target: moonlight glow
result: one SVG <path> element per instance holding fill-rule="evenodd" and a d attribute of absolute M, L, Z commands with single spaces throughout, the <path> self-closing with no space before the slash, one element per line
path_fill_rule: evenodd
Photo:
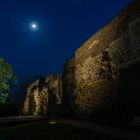
<path fill-rule="evenodd" d="M 35 23 L 31 23 L 30 27 L 31 27 L 32 30 L 37 30 L 38 29 L 38 25 Z"/>
<path fill-rule="evenodd" d="M 36 24 L 32 24 L 32 28 L 36 28 Z"/>

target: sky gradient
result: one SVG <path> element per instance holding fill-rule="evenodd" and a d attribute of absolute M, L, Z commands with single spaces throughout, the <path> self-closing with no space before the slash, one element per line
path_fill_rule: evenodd
<path fill-rule="evenodd" d="M 14 72 L 18 75 L 38 73 L 46 75 L 53 73 L 62 73 L 63 68 L 63 64 L 70 58 L 74 55 L 74 51 L 78 48 L 90 37 L 101 28 L 104 26 L 125 7 L 133 0 L 33 0 L 1 0 L 0 3 L 0 57 L 3 57 L 9 63 L 13 66 Z M 31 23 L 37 23 L 38 29 L 33 31 L 31 28 Z"/>

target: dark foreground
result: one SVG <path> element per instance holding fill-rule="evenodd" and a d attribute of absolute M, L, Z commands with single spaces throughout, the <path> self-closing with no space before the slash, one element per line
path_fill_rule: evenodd
<path fill-rule="evenodd" d="M 86 129 L 78 128 L 61 124 L 53 122 L 41 121 L 39 122 L 33 122 L 29 124 L 25 124 L 18 126 L 6 128 L 0 130 L 0 140 L 60 140 L 71 140 L 75 139 L 75 140 L 79 139 L 98 140 L 113 140 L 118 139 L 111 136 L 109 136 L 91 131 Z"/>
<path fill-rule="evenodd" d="M 60 140 L 58 139 L 63 140 L 63 139 L 68 140 L 82 140 L 80 139 L 89 140 L 140 140 L 140 135 L 137 135 L 139 131 L 137 133 L 133 133 L 133 131 L 130 131 L 119 128 L 113 127 L 114 126 L 101 125 L 94 123 L 79 121 L 75 120 L 61 119 L 55 119 L 43 117 L 38 117 L 28 116 L 26 117 L 16 117 L 0 118 L 0 140 Z"/>

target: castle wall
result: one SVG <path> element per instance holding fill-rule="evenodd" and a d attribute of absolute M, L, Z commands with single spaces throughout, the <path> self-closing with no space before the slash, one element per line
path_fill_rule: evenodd
<path fill-rule="evenodd" d="M 139 63 L 140 49 L 140 1 L 136 1 L 136 2 L 130 5 L 125 9 L 116 17 L 108 24 L 102 29 L 100 30 L 81 46 L 75 53 L 75 67 L 76 87 L 77 95 L 76 104 L 78 104 L 78 112 L 84 114 L 88 115 L 93 114 L 104 111 L 109 112 L 113 111 L 115 109 L 119 111 L 126 109 L 124 103 L 125 101 L 122 99 L 128 99 L 126 102 L 129 102 L 131 98 L 135 97 L 135 93 L 130 93 L 129 97 L 126 97 L 128 93 L 124 92 L 131 85 L 132 87 L 131 92 L 133 88 L 134 90 L 133 83 L 134 81 L 136 84 L 136 80 L 134 77 L 132 83 L 131 78 L 135 76 L 130 76 L 130 72 L 128 72 L 131 66 L 135 67 L 135 64 Z M 140 74 L 137 72 L 135 77 L 140 77 Z M 125 81 L 129 81 L 129 85 Z M 122 110 L 122 103 L 124 108 Z M 124 72 L 126 75 L 128 76 L 124 76 Z M 128 104 L 126 106 L 130 107 Z"/>
<path fill-rule="evenodd" d="M 63 79 L 62 77 L 63 85 L 63 110 L 65 115 L 72 115 L 74 112 L 75 105 L 76 93 L 76 88 L 75 73 L 75 58 L 73 58 L 69 60 L 65 63 L 64 68 Z"/>
<path fill-rule="evenodd" d="M 23 111 L 24 115 L 33 115 L 48 114 L 52 114 L 57 112 L 58 110 L 58 106 L 60 106 L 62 101 L 62 85 L 61 80 L 62 76 L 60 75 L 51 75 L 47 77 L 36 81 L 29 86 L 27 90 L 27 95 L 24 104 Z"/>
<path fill-rule="evenodd" d="M 44 79 L 38 80 L 29 86 L 27 92 L 27 96 L 24 105 L 24 114 L 35 114 L 33 115 L 52 113 L 52 114 L 58 111 L 58 106 L 62 104 L 63 109 L 63 113 L 69 115 L 75 113 L 81 116 L 87 117 L 87 116 L 104 118 L 110 116 L 110 118 L 114 117 L 118 118 L 122 115 L 126 120 L 126 116 L 136 115 L 139 113 L 140 103 L 140 93 L 139 95 L 140 87 L 140 22 L 140 0 L 135 1 L 126 8 L 116 17 L 112 21 L 99 31 L 83 44 L 80 48 L 76 50 L 75 57 L 67 61 L 64 66 L 64 72 L 62 77 L 59 75 L 51 75 Z"/>

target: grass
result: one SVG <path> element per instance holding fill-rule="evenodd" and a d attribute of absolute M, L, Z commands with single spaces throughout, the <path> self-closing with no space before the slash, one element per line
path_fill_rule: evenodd
<path fill-rule="evenodd" d="M 82 140 L 80 139 L 89 140 L 118 140 L 110 136 L 109 136 L 95 132 L 86 129 L 78 128 L 74 127 L 57 123 L 49 123 L 46 121 L 41 121 L 39 122 L 35 122 L 26 124 L 13 127 L 6 128 L 0 129 L 0 140 L 60 140 Z"/>

